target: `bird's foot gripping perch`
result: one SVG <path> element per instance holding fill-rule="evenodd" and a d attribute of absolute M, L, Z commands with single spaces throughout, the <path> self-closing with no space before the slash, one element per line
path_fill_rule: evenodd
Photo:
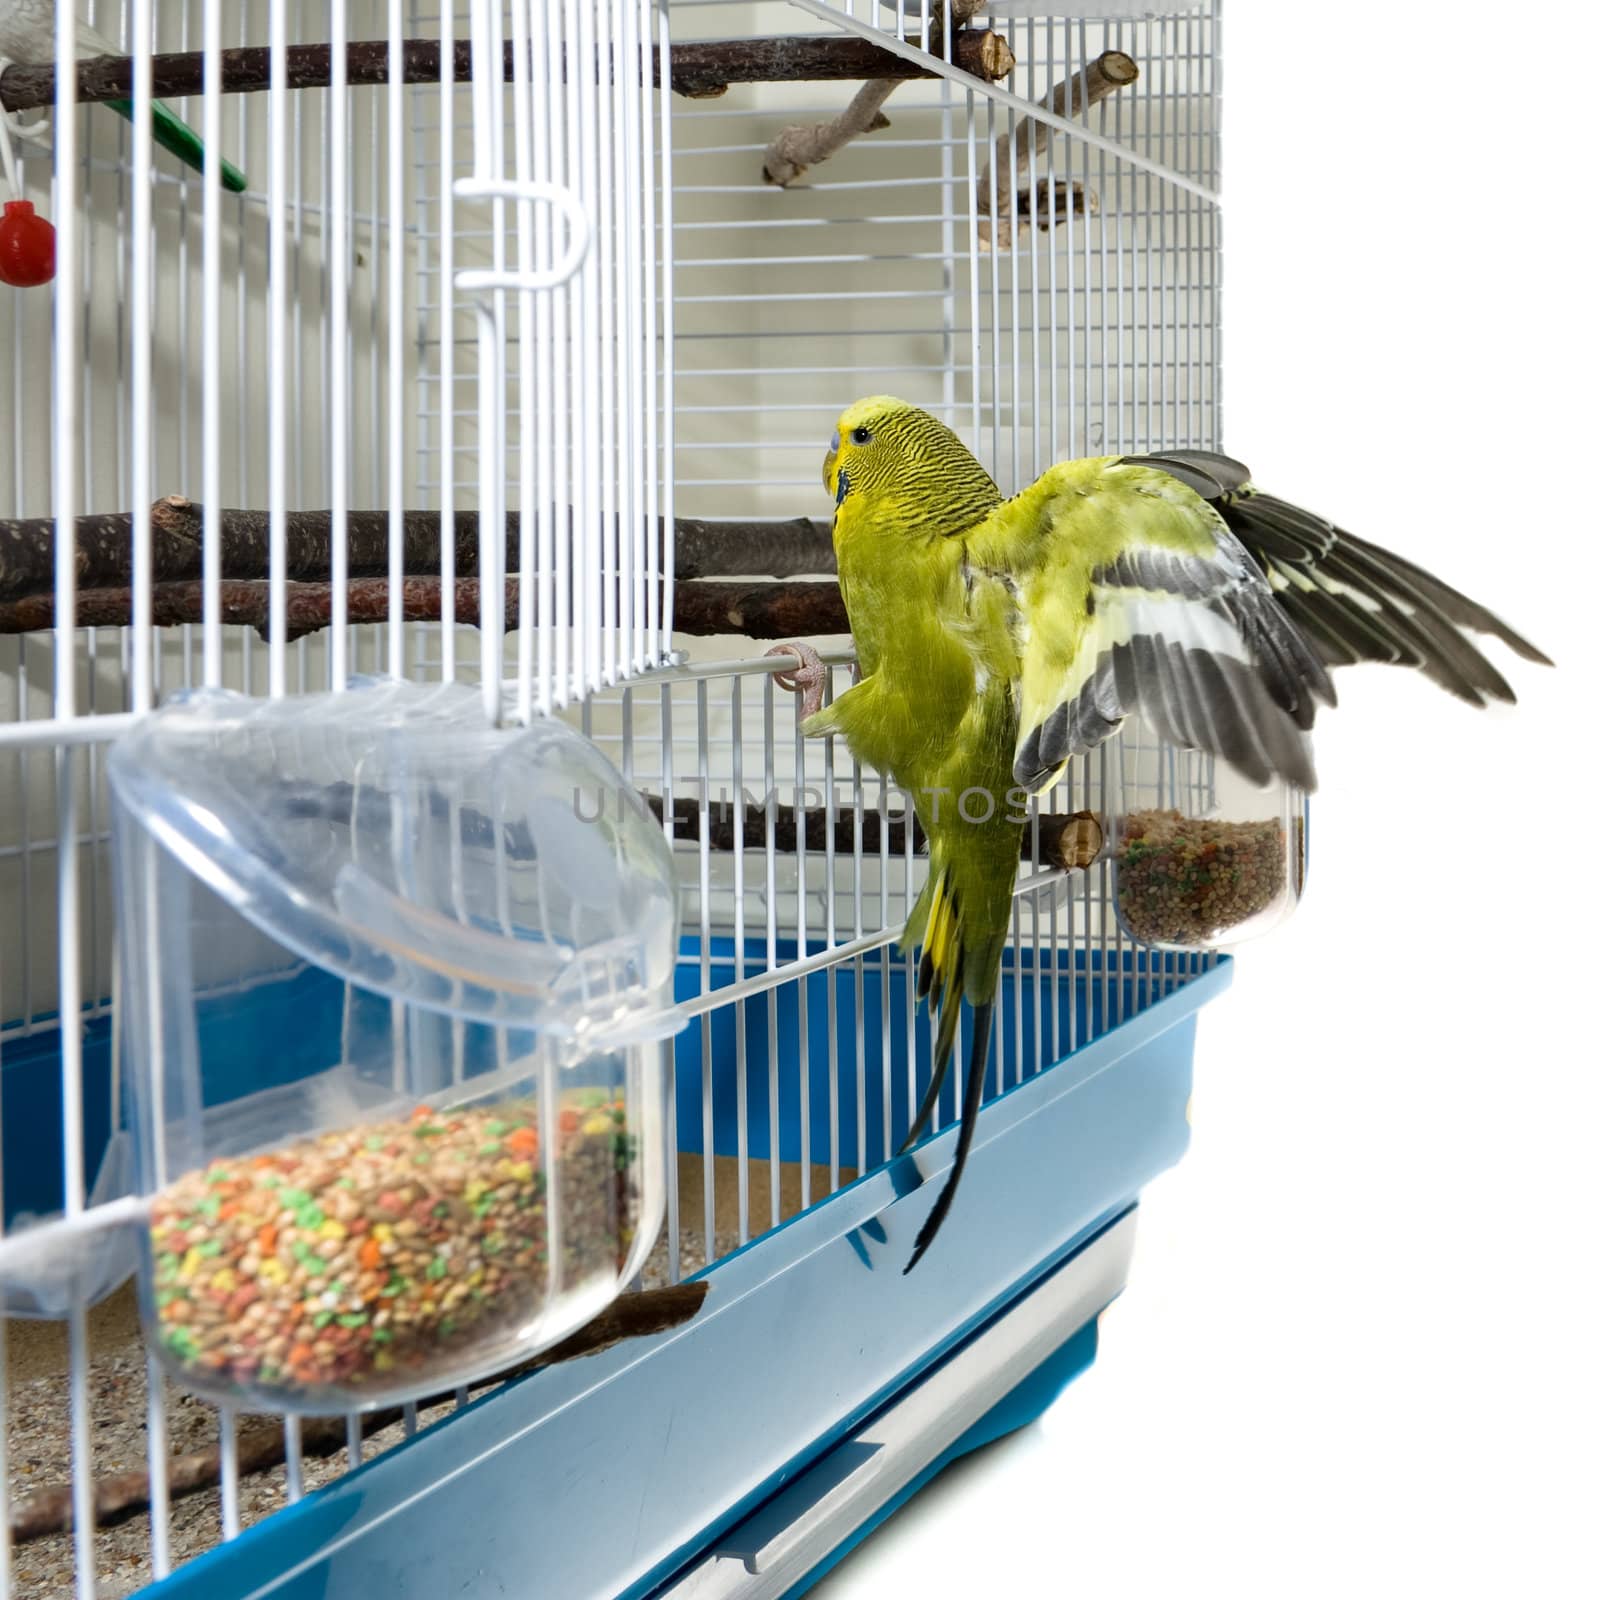
<path fill-rule="evenodd" d="M 773 674 L 774 681 L 779 687 L 801 694 L 801 719 L 812 717 L 821 709 L 823 696 L 827 681 L 828 670 L 815 649 L 808 644 L 797 642 L 773 647 L 764 653 L 769 656 L 792 656 L 798 658 L 800 666 L 792 671 L 777 672 Z"/>

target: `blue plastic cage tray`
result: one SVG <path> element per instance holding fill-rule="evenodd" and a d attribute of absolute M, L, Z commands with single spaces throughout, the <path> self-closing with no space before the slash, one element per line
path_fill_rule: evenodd
<path fill-rule="evenodd" d="M 672 1331 L 533 1372 L 499 1389 L 141 1592 L 167 1600 L 333 1600 L 499 1593 L 583 1597 L 798 1595 L 951 1459 L 1033 1419 L 1095 1355 L 1096 1317 L 1125 1284 L 1139 1191 L 1185 1152 L 1196 1010 L 1229 982 L 1232 964 L 1222 958 L 1159 999 L 1141 954 L 1129 966 L 1039 985 L 1058 1005 L 1056 1037 L 1093 1039 L 984 1106 L 959 1201 L 925 1262 L 908 1277 L 901 1271 L 954 1150 L 954 1128 L 865 1175 L 707 1269 L 708 1296 L 695 1318 Z M 869 1012 L 903 1006 L 905 971 L 866 964 L 834 968 L 839 1079 L 817 1065 L 810 1074 L 809 1159 L 825 1164 L 834 1125 L 843 1166 L 881 1147 L 885 1064 L 875 1028 L 856 1055 L 854 981 Z M 793 986 L 745 1001 L 745 1130 L 751 1157 L 770 1152 L 769 1084 L 777 1082 L 779 1158 L 801 1159 L 799 1012 Z M 714 1012 L 707 1074 L 698 1022 L 676 1040 L 676 1121 L 680 1150 L 734 1152 L 739 1130 L 734 1018 Z M 25 1151 L 7 1137 L 7 1210 L 59 1192 L 49 1141 Z M 1033 1058 L 1033 984 L 1016 987 L 1002 984 L 1002 1036 L 1021 1028 L 1020 1060 Z M 828 1061 L 826 972 L 807 978 L 811 1063 Z M 27 1082 L 45 1104 L 55 1072 L 8 1049 L 6 1101 Z M 888 1055 L 891 1132 L 906 1126 L 909 1094 L 901 1039 Z M 231 1031 L 241 1072 L 258 1070 L 247 1016 Z M 778 1070 L 766 1057 L 766 1003 L 777 1003 Z M 731 945 L 711 949 L 713 983 L 732 981 Z M 684 941 L 685 984 L 698 984 L 699 947 Z M 94 1031 L 85 1070 L 97 1070 Z"/>

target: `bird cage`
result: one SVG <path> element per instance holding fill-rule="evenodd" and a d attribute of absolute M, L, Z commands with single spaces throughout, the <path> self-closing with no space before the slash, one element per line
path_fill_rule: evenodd
<path fill-rule="evenodd" d="M 897 937 L 927 873 L 905 797 L 834 744 L 801 738 L 794 643 L 815 646 L 832 697 L 853 669 L 817 467 L 835 418 L 856 395 L 891 389 L 956 428 L 1009 494 L 1059 457 L 1219 444 L 1218 4 L 1063 5 L 595 0 L 82 3 L 85 18 L 129 51 L 63 72 L 19 58 L 0 77 L 20 197 L 55 227 L 54 283 L 2 291 L 0 359 L 12 376 L 11 448 L 0 453 L 0 983 L 6 1338 L 16 1357 L 4 1415 L 0 1565 L 8 1594 L 450 1593 L 513 1583 L 557 1595 L 796 1593 L 954 1456 L 1033 1417 L 1094 1357 L 1097 1315 L 1124 1286 L 1140 1189 L 1184 1152 L 1194 1015 L 1230 978 L 1210 939 L 1156 938 L 1129 919 L 1112 850 L 1129 813 L 1212 805 L 1216 766 L 1130 725 L 1032 809 L 1004 964 L 983 1114 L 961 1200 L 926 1267 L 901 1270 L 951 1150 L 959 1094 L 946 1087 L 926 1146 L 896 1158 L 929 1077 L 931 1027 Z M 455 1388 L 335 1416 L 262 1417 L 182 1389 L 141 1345 L 124 1283 L 143 1211 L 126 1169 L 131 1023 L 114 931 L 108 764 L 180 695 L 349 696 L 376 677 L 472 687 L 486 727 L 564 720 L 660 820 L 676 874 L 678 923 L 660 1234 L 621 1299 L 573 1338 L 514 1369 L 450 1375 Z M 237 169 L 184 167 L 139 111 L 158 95 Z M 1303 869 L 1303 816 L 1287 796 L 1277 900 Z M 256 1022 L 250 1049 L 310 1024 L 287 1013 Z M 57 56 L 78 48 L 62 6 Z"/>

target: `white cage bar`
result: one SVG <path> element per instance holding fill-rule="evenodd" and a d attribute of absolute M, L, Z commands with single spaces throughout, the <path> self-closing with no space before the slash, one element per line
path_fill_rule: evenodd
<path fill-rule="evenodd" d="M 1058 457 L 1219 444 L 1218 9 L 1214 0 L 1152 18 L 992 17 L 1018 61 L 1004 84 L 985 84 L 922 52 L 924 7 L 730 0 L 515 0 L 119 4 L 82 0 L 88 20 L 131 43 L 137 92 L 151 84 L 151 52 L 201 51 L 212 77 L 226 48 L 268 45 L 272 85 L 262 93 L 197 94 L 173 106 L 251 177 L 241 196 L 186 170 L 101 106 L 57 107 L 52 150 L 18 142 L 24 189 L 56 223 L 56 289 L 10 292 L 0 331 L 13 396 L 10 449 L 0 450 L 0 504 L 10 519 L 55 519 L 52 620 L 0 640 L 0 1082 L 9 1097 L 51 1073 L 60 1114 L 60 1226 L 110 1227 L 116 1208 L 86 1209 L 83 1117 L 103 1128 L 114 1089 L 105 744 L 171 691 L 204 683 L 274 694 L 338 687 L 366 672 L 483 681 L 499 713 L 569 717 L 663 810 L 682 870 L 679 1084 L 669 1103 L 669 1215 L 645 1282 L 678 1282 L 886 1161 L 926 1082 L 930 1029 L 895 937 L 922 882 L 901 796 L 834 747 L 806 744 L 766 640 L 673 636 L 674 519 L 824 517 L 817 466 L 837 413 L 858 394 L 894 390 L 954 425 L 1009 493 Z M 7 1394 L 4 1525 L 46 1478 L 70 1483 L 76 1530 L 0 1547 L 11 1594 L 31 1593 L 18 1571 L 47 1572 L 87 1596 L 145 1583 L 453 1409 L 415 1410 L 368 1439 L 351 1418 L 331 1452 L 303 1455 L 294 1424 L 283 1467 L 248 1471 L 254 1426 L 165 1389 L 99 1312 L 76 1308 L 55 1364 Z M 1108 866 L 1068 873 L 1024 860 L 988 1096 L 1030 1079 L 1199 975 L 1209 958 L 1135 951 L 1110 916 Z M 929 71 L 895 90 L 889 122 L 783 190 L 762 181 L 762 153 L 784 125 L 834 116 L 853 85 L 739 82 L 709 100 L 655 93 L 651 57 L 670 43 L 794 36 L 865 37 Z M 139 1409 L 147 1459 L 218 1445 L 218 1483 L 96 1532 L 91 1501 L 107 1457 L 102 1417 Z M 480 587 L 459 584 L 454 540 L 441 538 L 437 620 L 407 620 L 401 603 L 406 511 L 522 516 L 507 590 L 487 538 Z M 510 53 L 508 79 L 347 85 L 345 52 L 333 50 L 328 88 L 290 87 L 290 50 L 332 38 Z M 1110 760 L 1153 804 L 1211 778 L 1205 764 L 1128 732 L 1119 747 L 1081 763 L 1045 803 L 1047 813 L 1103 809 Z M 132 626 L 73 625 L 102 596 L 74 578 L 74 517 L 131 512 Z M 205 507 L 200 602 L 192 620 L 158 627 L 156 499 L 189 495 Z M 999 249 L 982 241 L 1032 115 L 1042 125 L 1046 216 Z M 289 572 L 290 514 L 329 509 L 327 625 L 292 638 L 307 576 Z M 220 508 L 265 510 L 268 574 L 247 593 L 223 580 Z M 370 509 L 387 529 L 383 607 L 352 612 L 349 518 Z M 1039 109 L 1107 50 L 1132 57 L 1138 79 L 1076 118 Z M 849 684 L 848 639 L 819 639 L 836 693 Z M 33 1414 L 61 1399 L 68 1427 L 38 1430 Z M 612 74 L 568 70 L 589 57 L 618 64 Z M 42 1468 L 19 1471 L 21 1438 Z M 483 629 L 457 611 L 483 601 Z"/>

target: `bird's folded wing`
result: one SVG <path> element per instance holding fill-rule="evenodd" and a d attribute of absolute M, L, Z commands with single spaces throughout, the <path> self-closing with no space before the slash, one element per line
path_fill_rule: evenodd
<path fill-rule="evenodd" d="M 1315 783 L 1308 738 L 1317 702 L 1333 703 L 1334 691 L 1319 656 L 1276 600 L 1264 576 L 1218 514 L 1191 482 L 1162 467 L 1112 459 L 1061 464 L 966 536 L 971 568 L 1010 589 L 1021 670 L 1019 735 L 1014 764 L 1014 781 L 1034 791 L 1049 787 L 1068 758 L 1102 743 L 1128 714 L 1138 712 L 1164 741 L 1222 756 L 1258 784 L 1279 775 L 1309 791 Z M 1222 494 L 1227 479 L 1193 469 Z"/>

